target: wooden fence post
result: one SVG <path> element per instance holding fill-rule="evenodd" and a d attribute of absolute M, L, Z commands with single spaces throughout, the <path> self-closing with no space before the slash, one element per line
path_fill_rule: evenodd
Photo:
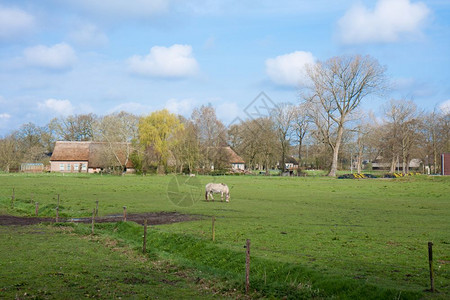
<path fill-rule="evenodd" d="M 95 215 L 96 209 L 93 209 L 92 219 L 91 230 L 91 234 L 94 235 L 94 229 L 95 219 Z"/>
<path fill-rule="evenodd" d="M 59 220 L 59 206 L 57 206 L 56 209 L 56 215 L 55 222 L 58 222 Z"/>
<path fill-rule="evenodd" d="M 98 205 L 99 201 L 97 199 L 96 201 L 96 207 L 95 212 L 95 216 L 98 216 Z"/>
<path fill-rule="evenodd" d="M 213 216 L 212 219 L 212 240 L 214 243 L 215 239 L 215 216 Z"/>
<path fill-rule="evenodd" d="M 245 289 L 245 293 L 248 294 L 249 292 L 249 285 L 250 267 L 250 241 L 248 238 L 246 241 L 246 278 Z"/>
<path fill-rule="evenodd" d="M 58 204 L 57 206 L 59 207 L 60 205 L 60 194 L 57 194 L 57 198 Z"/>
<path fill-rule="evenodd" d="M 147 235 L 147 219 L 145 219 L 144 222 L 144 228 L 143 245 L 143 249 L 142 251 L 144 255 L 146 252 Z"/>
<path fill-rule="evenodd" d="M 125 206 L 123 206 L 123 222 L 126 222 L 127 214 L 127 207 Z"/>
<path fill-rule="evenodd" d="M 12 209 L 14 208 L 15 194 L 15 188 L 12 189 L 11 203 L 11 207 Z"/>
<path fill-rule="evenodd" d="M 433 262 L 433 257 L 432 248 L 433 244 L 432 242 L 428 242 L 428 251 L 429 261 L 430 279 L 431 286 L 430 290 L 431 292 L 435 292 L 434 281 Z"/>
<path fill-rule="evenodd" d="M 35 204 L 35 215 L 38 216 L 39 207 L 39 203 L 37 201 Z"/>

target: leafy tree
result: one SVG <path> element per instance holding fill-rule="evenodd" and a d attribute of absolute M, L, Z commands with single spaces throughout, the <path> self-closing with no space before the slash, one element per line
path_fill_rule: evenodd
<path fill-rule="evenodd" d="M 166 109 L 158 111 L 154 112 L 147 116 L 140 119 L 138 127 L 139 129 L 139 138 L 142 145 L 152 148 L 155 154 L 159 173 L 163 173 L 167 170 L 168 160 L 171 154 L 171 151 L 176 143 L 178 142 L 175 137 L 178 132 L 185 129 L 177 116 L 171 113 Z"/>

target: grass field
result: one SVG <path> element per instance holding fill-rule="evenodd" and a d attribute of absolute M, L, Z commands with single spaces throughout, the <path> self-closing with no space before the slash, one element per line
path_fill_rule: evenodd
<path fill-rule="evenodd" d="M 303 289 L 303 297 L 331 297 L 336 294 L 342 298 L 369 293 L 373 287 L 381 290 L 372 293 L 374 299 L 382 295 L 387 297 L 450 298 L 450 178 L 421 176 L 396 179 L 341 180 L 322 177 L 295 178 L 246 176 L 198 177 L 184 184 L 188 177 L 159 176 L 133 176 L 115 177 L 109 176 L 48 174 L 44 175 L 0 175 L 0 213 L 33 216 L 35 206 L 31 200 L 39 202 L 41 216 L 54 216 L 58 193 L 60 197 L 60 217 L 89 217 L 98 199 L 100 215 L 121 214 L 123 206 L 127 206 L 128 213 L 158 211 L 173 211 L 204 215 L 204 220 L 159 226 L 150 230 L 155 254 L 192 267 L 205 268 L 227 278 L 238 272 L 232 257 L 244 252 L 245 239 L 251 239 L 253 283 L 261 290 L 272 280 L 278 285 L 286 285 L 286 289 L 273 287 L 265 294 L 279 296 L 290 288 Z M 203 201 L 202 185 L 211 181 L 227 183 L 231 189 L 231 203 Z M 429 286 L 427 244 L 430 240 L 434 243 L 435 286 L 439 293 L 435 294 L 424 292 Z M 216 217 L 216 242 L 211 242 L 211 215 Z M 140 228 L 122 224 L 124 232 L 133 232 Z M 355 291 L 347 293 L 339 291 L 340 284 Z M 11 198 L 13 187 L 16 198 L 12 207 Z M 133 243 L 138 243 L 138 232 Z M 383 294 L 386 289 L 392 293 Z"/>

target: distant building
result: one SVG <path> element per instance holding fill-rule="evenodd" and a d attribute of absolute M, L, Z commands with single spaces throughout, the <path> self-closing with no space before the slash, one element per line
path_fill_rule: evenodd
<path fill-rule="evenodd" d="M 441 165 L 442 175 L 450 175 L 450 153 L 443 153 L 445 154 L 441 154 Z"/>
<path fill-rule="evenodd" d="M 22 172 L 29 173 L 34 173 L 43 172 L 44 170 L 44 164 L 42 163 L 22 163 L 20 167 L 20 171 Z"/>
<path fill-rule="evenodd" d="M 229 158 L 229 162 L 231 165 L 231 169 L 234 171 L 244 171 L 245 169 L 245 162 L 242 157 L 239 156 L 232 148 L 228 146 L 229 147 L 224 147 L 224 148 L 227 153 Z"/>
<path fill-rule="evenodd" d="M 125 172 L 132 173 L 135 171 L 132 163 L 127 155 L 131 153 L 130 151 L 126 151 L 126 149 L 130 149 L 131 144 L 127 143 L 112 143 L 94 142 L 88 141 L 84 142 L 68 141 L 57 141 L 54 150 L 50 159 L 50 172 L 75 173 L 95 173 L 119 167 L 123 168 Z"/>

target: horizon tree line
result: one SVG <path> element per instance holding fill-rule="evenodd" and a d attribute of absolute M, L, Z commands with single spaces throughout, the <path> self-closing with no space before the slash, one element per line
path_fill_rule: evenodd
<path fill-rule="evenodd" d="M 358 173 L 362 172 L 363 162 L 381 161 L 389 164 L 389 171 L 394 173 L 400 164 L 403 173 L 408 173 L 411 160 L 417 158 L 434 174 L 440 169 L 439 161 L 441 153 L 450 152 L 450 112 L 437 111 L 427 112 L 418 109 L 413 101 L 405 99 L 392 99 L 382 107 L 383 116 L 378 118 L 360 109 L 361 102 L 370 95 L 382 95 L 387 91 L 385 70 L 373 57 L 356 55 L 335 57 L 309 67 L 306 72 L 311 84 L 300 89 L 300 100 L 295 104 L 285 103 L 277 104 L 267 116 L 243 121 L 226 127 L 217 117 L 214 107 L 209 104 L 195 108 L 189 118 L 173 114 L 165 109 L 140 117 L 124 111 L 103 116 L 91 114 L 82 114 L 52 119 L 47 125 L 41 127 L 31 123 L 24 124 L 17 130 L 0 139 L 0 170 L 7 172 L 18 169 L 21 162 L 40 162 L 47 163 L 56 141 L 94 141 L 106 143 L 109 147 L 109 159 L 120 168 L 118 153 L 125 153 L 139 172 L 175 173 L 210 172 L 213 165 L 215 170 L 226 170 L 229 166 L 225 146 L 230 146 L 245 160 L 247 169 L 269 172 L 272 168 L 279 168 L 281 172 L 286 171 L 285 160 L 293 155 L 299 162 L 299 170 L 311 168 L 329 170 L 328 176 L 335 176 L 338 169 L 355 167 Z"/>

